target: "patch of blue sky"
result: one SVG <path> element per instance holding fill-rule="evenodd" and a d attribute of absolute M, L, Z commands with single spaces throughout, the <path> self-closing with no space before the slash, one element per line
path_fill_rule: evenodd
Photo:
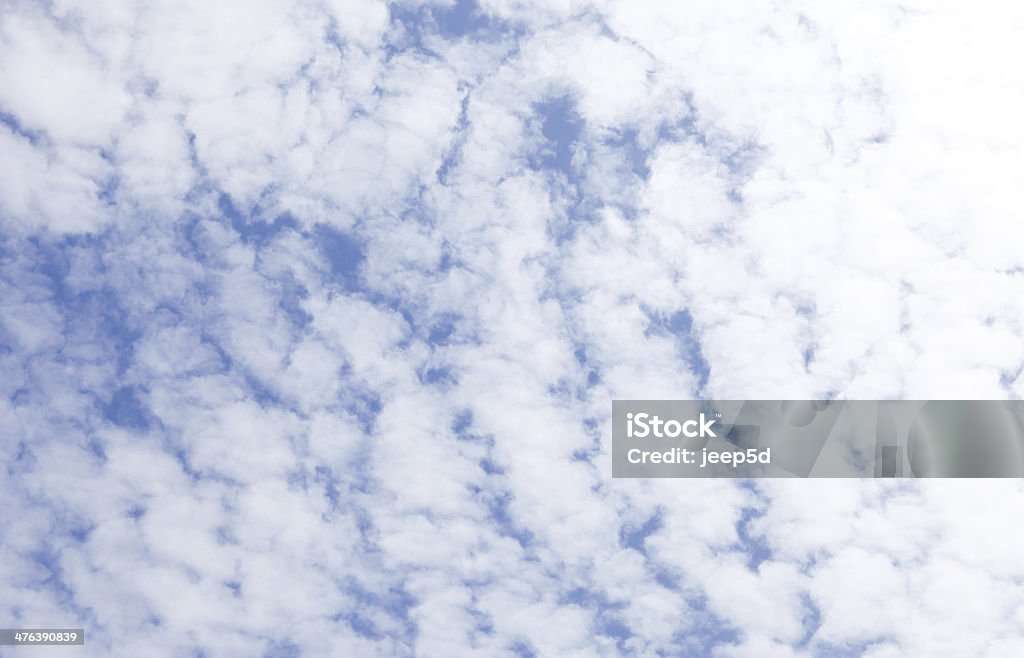
<path fill-rule="evenodd" d="M 764 515 L 764 509 L 757 505 L 749 505 L 743 507 L 736 525 L 737 535 L 739 539 L 739 547 L 747 559 L 747 567 L 755 571 L 764 563 L 771 560 L 773 556 L 772 550 L 765 537 L 757 532 L 752 526 Z M 749 492 L 753 498 L 757 499 L 761 498 L 761 492 L 755 480 L 738 480 L 736 484 L 742 489 Z"/>
<path fill-rule="evenodd" d="M 381 397 L 378 393 L 367 386 L 351 380 L 347 369 L 343 369 L 341 374 L 343 378 L 344 385 L 339 394 L 339 402 L 343 409 L 357 422 L 364 432 L 368 434 L 372 433 L 378 416 L 382 409 Z"/>
<path fill-rule="evenodd" d="M 639 525 L 624 524 L 620 529 L 619 536 L 619 542 L 621 546 L 635 550 L 643 555 L 647 555 L 646 542 L 647 538 L 651 536 L 661 528 L 663 523 L 661 510 L 658 510 Z"/>
<path fill-rule="evenodd" d="M 588 391 L 599 384 L 602 380 L 602 371 L 598 363 L 589 358 L 587 347 L 585 344 L 578 344 L 573 353 L 577 363 L 581 369 L 584 380 L 580 388 L 579 395 L 581 399 L 585 397 Z"/>
<path fill-rule="evenodd" d="M 587 587 L 577 587 L 568 591 L 559 602 L 563 605 L 575 605 L 586 609 L 593 614 L 595 630 L 598 635 L 611 638 L 616 644 L 621 654 L 627 655 L 626 643 L 634 634 L 624 620 L 622 614 L 627 606 L 627 601 L 611 601 L 603 591 Z"/>
<path fill-rule="evenodd" d="M 481 461 L 480 466 L 483 471 L 493 478 L 488 486 L 469 485 L 469 489 L 474 496 L 488 510 L 488 519 L 500 535 L 514 539 L 524 549 L 529 551 L 535 547 L 535 534 L 528 528 L 514 518 L 509 509 L 515 495 L 500 484 L 503 470 L 489 455 Z"/>
<path fill-rule="evenodd" d="M 796 647 L 802 649 L 811 646 L 814 641 L 816 635 L 822 624 L 822 615 L 820 610 L 814 603 L 810 596 L 805 593 L 801 593 L 800 598 L 804 613 L 803 613 L 801 621 L 804 631 L 803 637 L 796 643 Z"/>
<path fill-rule="evenodd" d="M 645 335 L 666 335 L 672 337 L 677 344 L 681 356 L 689 366 L 697 381 L 696 397 L 700 397 L 710 375 L 710 365 L 704 355 L 698 338 L 693 329 L 693 318 L 688 310 L 683 309 L 668 315 L 648 312 L 649 323 Z"/>
<path fill-rule="evenodd" d="M 738 644 L 742 638 L 740 632 L 726 620 L 709 612 L 703 600 L 698 600 L 694 606 L 694 615 L 684 629 L 679 630 L 673 637 L 672 649 L 662 654 L 667 657 L 699 658 L 722 655 L 724 647 Z"/>
<path fill-rule="evenodd" d="M 45 133 L 41 131 L 31 129 L 23 125 L 16 115 L 5 111 L 0 110 L 0 124 L 6 127 L 13 133 L 28 141 L 33 146 L 45 146 L 47 142 L 47 137 Z"/>
<path fill-rule="evenodd" d="M 656 655 L 685 657 L 714 655 L 724 646 L 738 643 L 741 635 L 727 621 L 710 612 L 703 597 L 688 598 L 689 611 L 678 620 L 678 627 L 669 646 L 658 649 Z M 613 601 L 601 590 L 584 586 L 570 589 L 559 603 L 579 606 L 593 613 L 596 633 L 614 639 L 620 655 L 635 655 L 628 642 L 638 633 L 624 620 L 629 601 Z M 666 589 L 677 591 L 676 583 Z"/>
<path fill-rule="evenodd" d="M 302 303 L 309 298 L 309 292 L 307 288 L 292 277 L 284 277 L 279 280 L 280 290 L 278 307 L 282 310 L 295 330 L 305 329 L 313 320 L 312 315 L 303 308 Z"/>
<path fill-rule="evenodd" d="M 124 376 L 133 359 L 135 346 L 141 334 L 145 318 L 137 311 L 132 310 L 115 287 L 94 281 L 83 287 L 80 282 L 69 282 L 72 263 L 75 257 L 90 252 L 102 251 L 107 243 L 105 237 L 69 237 L 53 241 L 33 237 L 21 244 L 19 262 L 25 268 L 13 273 L 8 270 L 6 275 L 18 277 L 12 285 L 22 285 L 26 278 L 45 291 L 62 320 L 64 330 L 63 347 L 53 355 L 54 361 L 72 370 L 97 361 L 114 366 L 114 375 L 118 378 Z M 139 430 L 148 428 L 150 415 L 141 402 L 137 392 L 113 381 L 93 381 L 88 389 L 102 415 L 114 424 Z M 101 259 L 95 259 L 99 264 L 101 276 L 105 274 Z"/>
<path fill-rule="evenodd" d="M 386 638 L 411 645 L 417 633 L 417 627 L 412 615 L 412 611 L 417 602 L 401 583 L 371 590 L 354 580 L 349 580 L 344 586 L 344 590 L 349 599 L 350 609 L 335 615 L 333 619 L 346 621 L 358 635 L 374 639 Z M 372 619 L 374 611 L 382 613 L 389 622 L 389 628 L 381 629 Z"/>
<path fill-rule="evenodd" d="M 450 41 L 465 39 L 484 42 L 494 42 L 507 37 L 521 34 L 520 28 L 482 12 L 477 0 L 457 0 L 449 5 L 423 4 L 418 6 L 393 4 L 389 7 L 392 33 L 398 35 L 396 39 L 390 40 L 385 46 L 389 56 L 410 50 L 433 56 L 438 55 L 429 46 L 430 40 L 435 38 Z"/>
<path fill-rule="evenodd" d="M 510 645 L 509 650 L 518 658 L 537 658 L 538 655 L 535 648 L 526 640 L 518 640 Z"/>
<path fill-rule="evenodd" d="M 584 123 L 577 111 L 575 101 L 570 95 L 563 95 L 547 99 L 534 105 L 533 110 L 540 122 L 540 130 L 543 140 L 538 151 L 530 159 L 532 165 L 535 169 L 560 173 L 570 182 L 579 182 L 580 178 L 573 163 L 573 157 L 583 131 Z"/>
<path fill-rule="evenodd" d="M 643 147 L 638 128 L 631 126 L 626 126 L 621 129 L 613 132 L 603 140 L 605 145 L 609 146 L 622 154 L 622 158 L 628 170 L 640 179 L 645 181 L 650 175 L 649 161 L 652 154 L 652 149 Z"/>
<path fill-rule="evenodd" d="M 218 208 L 223 218 L 227 219 L 232 227 L 239 235 L 243 242 L 260 246 L 264 245 L 285 230 L 289 229 L 298 230 L 299 224 L 290 213 L 281 213 L 268 222 L 263 217 L 258 207 L 249 212 L 244 212 L 238 208 L 229 195 L 222 193 L 218 200 Z"/>
<path fill-rule="evenodd" d="M 113 393 L 109 402 L 103 406 L 103 414 L 106 419 L 120 427 L 142 432 L 148 430 L 151 424 L 152 414 L 142 401 L 138 389 L 132 386 L 123 386 Z"/>
<path fill-rule="evenodd" d="M 246 386 L 246 391 L 249 397 L 263 407 L 282 407 L 286 406 L 284 402 L 278 394 L 274 391 L 272 387 L 253 374 L 237 364 L 234 367 L 237 372 Z"/>
<path fill-rule="evenodd" d="M 479 437 L 471 432 L 473 424 L 474 416 L 471 410 L 467 409 L 461 409 L 455 413 L 451 425 L 452 432 L 459 438 L 465 440 L 474 440 Z"/>
<path fill-rule="evenodd" d="M 447 38 L 456 38 L 471 34 L 478 34 L 493 28 L 496 21 L 480 10 L 479 3 L 475 0 L 457 0 L 451 6 L 435 9 L 432 15 L 438 27 L 438 33 Z"/>
<path fill-rule="evenodd" d="M 747 560 L 747 567 L 755 571 L 764 563 L 772 559 L 772 553 L 771 548 L 763 537 L 752 531 L 751 524 L 761 517 L 763 513 L 755 508 L 745 507 L 737 524 L 737 532 L 739 539 L 739 548 Z"/>
<path fill-rule="evenodd" d="M 656 134 L 657 143 L 662 144 L 691 140 L 703 146 L 708 145 L 708 138 L 701 129 L 693 112 L 668 120 L 662 121 L 658 126 Z"/>
<path fill-rule="evenodd" d="M 325 225 L 319 225 L 315 230 L 312 236 L 328 264 L 330 277 L 327 282 L 337 284 L 347 291 L 357 291 L 361 289 L 360 280 L 360 268 L 366 257 L 364 245 L 354 236 Z"/>
<path fill-rule="evenodd" d="M 460 113 L 453 131 L 455 137 L 443 158 L 441 164 L 438 168 L 436 174 L 438 181 L 443 184 L 447 184 L 451 172 L 457 168 L 470 125 L 469 114 L 470 96 L 464 83 L 460 86 L 464 94 L 460 107 Z"/>
<path fill-rule="evenodd" d="M 598 418 L 592 416 L 584 418 L 581 422 L 581 430 L 584 435 L 590 439 L 590 445 L 585 448 L 578 449 L 573 452 L 572 459 L 575 461 L 591 462 L 595 459 L 599 459 L 603 453 L 603 446 L 604 436 L 601 430 L 601 424 Z"/>
<path fill-rule="evenodd" d="M 116 176 L 107 176 L 101 183 L 96 197 L 105 204 L 104 205 L 113 210 L 117 203 L 117 194 L 122 180 Z"/>
<path fill-rule="evenodd" d="M 33 583 L 32 589 L 39 589 L 51 595 L 71 618 L 94 628 L 100 627 L 93 612 L 90 608 L 79 603 L 74 588 L 66 581 L 64 569 L 61 564 L 62 547 L 78 545 L 87 540 L 88 533 L 81 539 L 76 539 L 72 532 L 81 527 L 79 523 L 73 520 L 69 523 L 65 516 L 56 510 L 36 510 L 40 513 L 48 512 L 53 520 L 48 545 L 39 547 L 28 554 L 36 569 L 32 572 L 21 573 L 21 577 Z"/>
<path fill-rule="evenodd" d="M 532 110 L 538 139 L 535 149 L 527 157 L 528 164 L 535 171 L 543 173 L 550 177 L 549 189 L 554 201 L 565 209 L 567 221 L 550 225 L 549 230 L 557 245 L 564 244 L 575 234 L 576 222 L 588 218 L 588 204 L 582 188 L 585 178 L 584 174 L 574 163 L 576 152 L 581 147 L 581 138 L 584 128 L 584 122 L 577 112 L 575 100 L 570 94 L 552 96 L 533 105 Z"/>
<path fill-rule="evenodd" d="M 282 638 L 268 641 L 268 645 L 260 658 L 301 658 L 303 653 L 299 645 L 294 642 L 291 638 Z"/>
<path fill-rule="evenodd" d="M 8 452 L 9 458 L 4 461 L 4 467 L 6 472 L 9 477 L 16 477 L 26 472 L 30 472 L 36 468 L 38 461 L 27 440 L 22 439 L 17 441 L 16 446 L 12 447 L 7 444 L 0 443 Z"/>
<path fill-rule="evenodd" d="M 453 369 L 447 366 L 428 366 L 419 370 L 418 374 L 420 382 L 424 384 L 437 386 L 443 389 L 451 389 L 458 383 L 458 379 Z"/>
<path fill-rule="evenodd" d="M 426 342 L 433 347 L 442 347 L 451 344 L 458 336 L 457 330 L 458 326 L 458 322 L 462 319 L 461 315 L 454 313 L 443 313 L 434 317 L 428 328 L 426 338 Z"/>
<path fill-rule="evenodd" d="M 427 312 L 422 299 L 410 297 L 401 290 L 383 290 L 367 283 L 363 277 L 362 267 L 369 257 L 365 244 L 354 233 L 338 231 L 332 228 L 326 232 L 334 237 L 325 243 L 321 242 L 322 229 L 318 229 L 311 235 L 305 235 L 325 257 L 326 270 L 321 282 L 327 290 L 339 290 L 360 298 L 382 309 L 386 309 L 402 316 L 410 333 L 398 342 L 397 347 L 407 348 L 413 338 L 426 339 L 424 328 L 431 325 L 432 319 Z"/>

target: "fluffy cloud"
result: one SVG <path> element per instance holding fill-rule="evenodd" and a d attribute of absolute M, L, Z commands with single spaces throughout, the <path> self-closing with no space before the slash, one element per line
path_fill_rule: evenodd
<path fill-rule="evenodd" d="M 87 655 L 649 656 L 1018 655 L 1024 636 L 1019 530 L 1024 493 L 1019 483 L 612 481 L 607 455 L 610 398 L 1009 397 L 1022 395 L 1021 229 L 1014 220 L 1022 90 L 1015 34 L 1024 19 L 1012 3 L 977 12 L 953 4 L 727 7 L 717 3 L 364 2 L 320 3 L 11 3 L 0 18 L 0 354 L 5 374 L 0 414 L 7 477 L 1 479 L 0 570 L 5 626 L 84 626 Z"/>

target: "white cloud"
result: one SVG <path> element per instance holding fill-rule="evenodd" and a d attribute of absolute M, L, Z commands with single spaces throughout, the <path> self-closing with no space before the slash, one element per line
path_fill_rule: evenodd
<path fill-rule="evenodd" d="M 104 61 L 95 54 L 72 33 L 64 33 L 51 22 L 40 16 L 6 11 L 0 31 L 0 102 L 8 111 L 22 118 L 27 128 L 44 131 L 55 140 L 72 145 L 106 146 L 128 107 L 129 96 L 116 78 L 110 75 Z"/>
<path fill-rule="evenodd" d="M 4 614 L 15 619 L 71 619 L 88 628 L 87 653 L 255 655 L 291 641 L 307 655 L 666 655 L 684 649 L 724 656 L 823 656 L 836 647 L 871 655 L 1016 655 L 1024 630 L 1018 531 L 1024 492 L 1017 482 L 928 483 L 612 481 L 607 462 L 608 399 L 695 396 L 724 397 L 1005 397 L 1023 392 L 1020 229 L 1015 214 L 1021 133 L 1017 6 L 780 5 L 482 2 L 483 37 L 431 34 L 441 22 L 458 31 L 456 4 L 311 3 L 10 5 L 0 22 L 0 219 L 3 227 L 3 447 L 13 458 L 0 492 L 6 509 L 22 509 L 0 529 Z M 329 231 L 341 231 L 357 253 L 347 275 L 332 261 Z M 570 163 L 546 170 L 543 158 L 565 152 Z"/>

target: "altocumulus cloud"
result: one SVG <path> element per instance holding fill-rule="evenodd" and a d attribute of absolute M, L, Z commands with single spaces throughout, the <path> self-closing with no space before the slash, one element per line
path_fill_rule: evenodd
<path fill-rule="evenodd" d="M 960 483 L 611 481 L 607 448 L 610 398 L 709 397 L 996 398 L 1024 396 L 1024 234 L 1019 198 L 1024 106 L 1024 10 L 1019 3 L 765 3 L 458 0 L 454 2 L 13 2 L 0 7 L 0 448 L 0 625 L 86 627 L 85 656 L 958 656 L 1024 655 L 1024 490 L 1018 481 Z"/>

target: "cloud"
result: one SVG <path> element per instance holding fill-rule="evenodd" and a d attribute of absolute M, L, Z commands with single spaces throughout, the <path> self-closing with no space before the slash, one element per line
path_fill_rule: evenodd
<path fill-rule="evenodd" d="M 610 398 L 1012 397 L 1021 395 L 1021 264 L 1014 216 L 1019 129 L 1018 12 L 1010 3 L 983 13 L 957 7 L 870 4 L 731 8 L 717 4 L 482 2 L 449 3 L 11 4 L 0 20 L 0 355 L 5 373 L 0 423 L 7 476 L 1 481 L 0 572 L 7 625 L 86 627 L 85 655 L 647 656 L 1016 655 L 1024 634 L 1015 520 L 1024 512 L 1024 491 L 1017 482 L 700 482 L 612 480 L 606 456 Z"/>

